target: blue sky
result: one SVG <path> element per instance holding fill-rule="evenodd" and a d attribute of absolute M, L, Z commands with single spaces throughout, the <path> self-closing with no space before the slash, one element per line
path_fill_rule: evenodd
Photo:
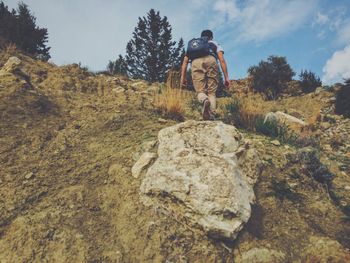
<path fill-rule="evenodd" d="M 23 0 L 29 6 L 37 18 L 37 25 L 48 28 L 49 34 L 49 45 L 51 49 L 52 61 L 58 65 L 79 62 L 93 70 L 104 70 L 109 60 L 117 58 L 118 54 L 125 54 L 125 46 L 130 39 L 138 17 L 143 16 L 152 8 L 159 11 L 162 16 L 167 16 L 173 29 L 173 36 L 176 41 L 182 36 L 186 42 L 191 38 L 199 35 L 202 30 L 209 28 L 214 32 L 214 38 L 225 48 L 225 57 L 228 63 L 230 79 L 245 78 L 249 66 L 258 64 L 260 60 L 265 60 L 270 55 L 286 56 L 287 60 L 298 75 L 301 69 L 311 70 L 321 77 L 325 84 L 329 84 L 340 81 L 344 78 L 350 78 L 350 0 L 344 0 L 180 0 L 42 0 Z M 11 9 L 17 6 L 18 0 L 4 0 Z"/>

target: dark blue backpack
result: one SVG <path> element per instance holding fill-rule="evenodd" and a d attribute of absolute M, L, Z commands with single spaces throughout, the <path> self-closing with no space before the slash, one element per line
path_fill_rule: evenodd
<path fill-rule="evenodd" d="M 210 45 L 207 37 L 202 37 L 198 38 L 194 38 L 192 39 L 188 42 L 187 51 L 187 56 L 188 56 L 190 60 L 196 59 L 197 58 L 206 56 L 210 54 Z"/>

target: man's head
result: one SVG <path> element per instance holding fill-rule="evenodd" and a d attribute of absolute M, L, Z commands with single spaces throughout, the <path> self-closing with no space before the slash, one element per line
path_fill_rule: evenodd
<path fill-rule="evenodd" d="M 210 30 L 204 30 L 203 32 L 202 30 L 201 37 L 208 37 L 209 39 L 213 39 L 213 32 Z"/>

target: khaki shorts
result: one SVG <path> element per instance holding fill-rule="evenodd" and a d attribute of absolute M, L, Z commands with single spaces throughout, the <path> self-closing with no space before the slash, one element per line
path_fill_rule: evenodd
<path fill-rule="evenodd" d="M 192 78 L 194 87 L 197 93 L 204 93 L 208 95 L 215 94 L 218 86 L 218 66 L 215 57 L 211 55 L 195 59 L 192 62 Z"/>

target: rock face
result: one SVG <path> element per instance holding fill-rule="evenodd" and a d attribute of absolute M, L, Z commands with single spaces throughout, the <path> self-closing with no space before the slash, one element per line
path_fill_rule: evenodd
<path fill-rule="evenodd" d="M 164 205 L 181 212 L 192 223 L 200 226 L 213 238 L 235 239 L 238 233 L 249 219 L 251 214 L 251 205 L 255 198 L 253 187 L 259 173 L 258 169 L 260 161 L 254 150 L 249 147 L 235 127 L 218 122 L 196 121 L 189 121 L 161 130 L 158 136 L 159 145 L 158 150 L 158 158 L 145 174 L 140 188 L 143 202 L 148 205 Z"/>

